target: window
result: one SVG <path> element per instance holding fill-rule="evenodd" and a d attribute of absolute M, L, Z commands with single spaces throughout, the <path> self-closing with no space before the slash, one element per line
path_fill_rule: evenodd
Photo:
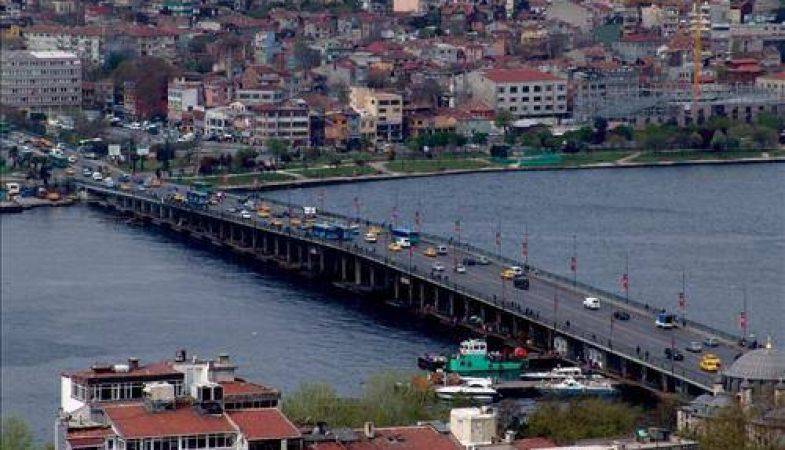
<path fill-rule="evenodd" d="M 517 93 L 518 91 L 518 87 L 516 86 L 511 86 L 510 89 L 510 93 Z"/>
<path fill-rule="evenodd" d="M 538 85 L 535 85 L 533 89 L 534 89 L 534 92 L 540 92 L 542 91 L 542 87 Z"/>
<path fill-rule="evenodd" d="M 505 93 L 505 88 L 503 87 L 498 87 L 497 89 L 497 93 Z"/>
<path fill-rule="evenodd" d="M 546 91 L 550 91 L 548 92 L 552 91 L 553 87 L 552 85 L 547 85 L 546 87 Z"/>
<path fill-rule="evenodd" d="M 530 91 L 530 90 L 529 86 L 522 86 L 522 92 L 527 93 Z"/>

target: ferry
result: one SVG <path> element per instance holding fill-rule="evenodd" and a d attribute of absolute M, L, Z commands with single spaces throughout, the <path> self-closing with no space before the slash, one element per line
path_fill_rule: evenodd
<path fill-rule="evenodd" d="M 584 395 L 607 396 L 616 395 L 618 392 L 609 380 L 601 378 L 584 379 L 580 381 L 570 377 L 561 380 L 544 380 L 537 386 L 537 390 L 546 395 L 550 395 L 562 397 L 567 397 Z"/>
<path fill-rule="evenodd" d="M 562 380 L 567 378 L 582 379 L 586 377 L 581 368 L 577 367 L 558 367 L 558 366 L 551 370 L 544 372 L 525 372 L 521 374 L 521 379 L 530 380 Z"/>
<path fill-rule="evenodd" d="M 506 378 L 519 376 L 526 363 L 526 352 L 522 349 L 516 349 L 515 355 L 509 356 L 503 355 L 498 352 L 488 352 L 486 341 L 481 339 L 472 339 L 461 342 L 459 353 L 449 359 L 445 367 L 445 372 L 456 373 L 463 376 L 468 376 L 482 374 L 494 374 Z"/>
<path fill-rule="evenodd" d="M 491 403 L 499 397 L 498 393 L 493 387 L 493 381 L 489 378 L 480 378 L 462 377 L 459 385 L 448 385 L 437 387 L 434 390 L 438 398 L 445 400 L 466 399 L 484 403 Z"/>

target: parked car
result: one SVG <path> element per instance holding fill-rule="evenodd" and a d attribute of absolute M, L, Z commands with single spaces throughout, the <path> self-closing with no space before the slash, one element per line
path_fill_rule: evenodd
<path fill-rule="evenodd" d="M 666 357 L 666 358 L 671 359 L 675 361 L 680 361 L 684 360 L 684 354 L 679 351 L 678 349 L 668 347 L 664 349 L 664 353 Z"/>
<path fill-rule="evenodd" d="M 592 297 L 587 297 L 583 302 L 583 304 L 584 308 L 592 310 L 596 310 L 600 309 L 600 301 L 598 298 Z"/>
<path fill-rule="evenodd" d="M 613 318 L 617 320 L 624 321 L 626 321 L 630 319 L 630 315 L 627 311 L 619 310 L 615 310 L 613 314 Z"/>
<path fill-rule="evenodd" d="M 702 352 L 703 348 L 701 342 L 696 341 L 692 341 L 687 345 L 686 350 L 694 353 L 698 353 Z"/>

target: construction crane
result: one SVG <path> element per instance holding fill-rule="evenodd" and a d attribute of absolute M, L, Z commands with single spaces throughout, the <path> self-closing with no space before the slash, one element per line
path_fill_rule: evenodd
<path fill-rule="evenodd" d="M 692 111 L 693 119 L 697 124 L 697 114 L 700 101 L 702 78 L 702 35 L 705 30 L 704 17 L 699 5 L 700 0 L 693 0 L 692 20 L 693 46 L 693 70 L 692 93 Z"/>

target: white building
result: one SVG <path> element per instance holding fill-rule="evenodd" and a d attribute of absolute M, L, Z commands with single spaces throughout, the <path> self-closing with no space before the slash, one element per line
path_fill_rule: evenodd
<path fill-rule="evenodd" d="M 55 109 L 82 107 L 82 64 L 76 54 L 62 51 L 2 51 L 0 55 L 0 103 L 5 106 L 20 108 L 32 111 L 47 111 Z"/>
<path fill-rule="evenodd" d="M 488 69 L 470 73 L 467 79 L 468 84 L 474 98 L 482 101 L 487 104 L 495 111 L 509 111 L 514 119 L 527 118 L 538 118 L 555 119 L 565 116 L 567 112 L 567 84 L 566 80 L 551 74 L 531 69 L 518 68 L 520 69 Z"/>

